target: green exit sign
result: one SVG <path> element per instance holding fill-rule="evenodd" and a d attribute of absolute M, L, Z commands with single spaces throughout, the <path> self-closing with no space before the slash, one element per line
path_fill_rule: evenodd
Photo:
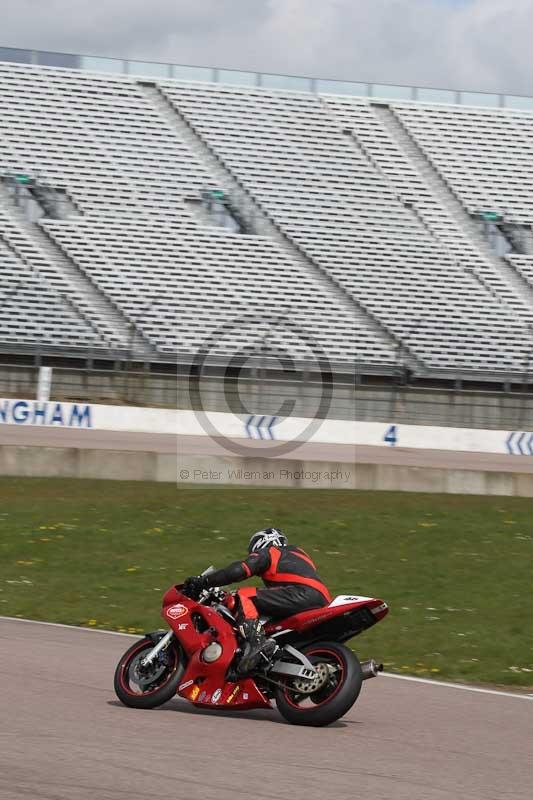
<path fill-rule="evenodd" d="M 27 184 L 31 182 L 31 180 L 30 176 L 23 174 L 16 174 L 15 177 L 15 181 L 18 183 L 23 184 Z"/>

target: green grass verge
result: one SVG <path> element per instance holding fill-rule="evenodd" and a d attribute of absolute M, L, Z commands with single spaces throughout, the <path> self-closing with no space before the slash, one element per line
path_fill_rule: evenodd
<path fill-rule="evenodd" d="M 196 574 L 211 563 L 220 566 L 242 555 L 250 532 L 265 526 L 277 525 L 311 553 L 332 593 L 358 593 L 382 597 L 392 609 L 387 619 L 352 642 L 361 657 L 373 656 L 383 659 L 389 672 L 527 687 L 533 683 L 533 643 L 531 635 L 531 566 L 533 562 L 532 504 L 530 500 L 443 495 L 185 485 L 16 478 L 0 479 L 0 614 L 134 632 L 161 626 L 159 614 L 162 590 L 190 574 Z"/>

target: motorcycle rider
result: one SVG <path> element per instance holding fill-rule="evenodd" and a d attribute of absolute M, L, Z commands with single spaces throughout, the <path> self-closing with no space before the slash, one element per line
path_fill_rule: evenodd
<path fill-rule="evenodd" d="M 289 544 L 286 535 L 279 529 L 270 528 L 254 533 L 250 538 L 247 557 L 206 575 L 187 578 L 182 589 L 183 593 L 196 598 L 204 589 L 242 581 L 252 576 L 261 576 L 266 588 L 247 587 L 237 590 L 238 609 L 237 616 L 240 632 L 245 642 L 244 651 L 237 668 L 240 673 L 247 673 L 256 667 L 262 654 L 268 659 L 276 649 L 275 639 L 267 639 L 258 615 L 274 618 L 284 618 L 302 611 L 326 606 L 332 601 L 329 591 L 318 576 L 315 565 L 309 556 L 300 548 Z"/>

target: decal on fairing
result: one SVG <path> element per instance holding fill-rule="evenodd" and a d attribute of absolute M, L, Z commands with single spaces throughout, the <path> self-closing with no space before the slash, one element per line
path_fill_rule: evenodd
<path fill-rule="evenodd" d="M 215 691 L 212 696 L 211 701 L 212 704 L 216 704 L 219 700 L 222 694 L 222 689 L 218 688 L 220 689 L 215 690 Z"/>
<path fill-rule="evenodd" d="M 330 609 L 332 607 L 358 602 L 369 601 L 375 599 L 373 598 L 364 596 L 360 596 L 350 595 L 352 596 L 344 595 L 336 596 L 333 601 L 329 605 Z"/>
<path fill-rule="evenodd" d="M 237 685 L 229 696 L 226 701 L 226 704 L 230 704 L 234 699 L 240 691 L 240 687 Z"/>
<path fill-rule="evenodd" d="M 166 615 L 174 620 L 178 619 L 188 613 L 187 607 L 182 604 L 176 604 L 169 607 L 166 611 Z"/>
<path fill-rule="evenodd" d="M 179 684 L 178 691 L 182 691 L 194 683 L 195 682 L 191 679 L 180 685 Z"/>
<path fill-rule="evenodd" d="M 200 693 L 200 689 L 198 686 L 195 686 L 191 689 L 189 697 L 194 702 Z"/>

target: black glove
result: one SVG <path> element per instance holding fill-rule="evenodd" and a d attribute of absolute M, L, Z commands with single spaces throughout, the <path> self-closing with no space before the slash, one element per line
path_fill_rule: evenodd
<path fill-rule="evenodd" d="M 204 576 L 191 576 L 186 579 L 181 590 L 181 592 L 192 599 L 198 599 L 202 591 L 207 588 L 208 579 Z"/>

